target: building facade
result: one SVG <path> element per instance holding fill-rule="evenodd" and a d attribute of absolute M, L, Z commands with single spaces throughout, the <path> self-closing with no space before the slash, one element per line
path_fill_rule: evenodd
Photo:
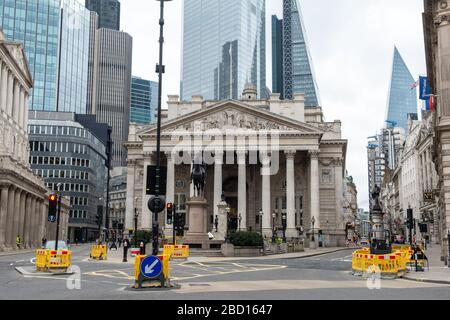
<path fill-rule="evenodd" d="M 315 107 L 320 105 L 318 90 L 314 73 L 311 55 L 309 49 L 307 42 L 306 33 L 301 12 L 300 4 L 298 0 L 283 0 L 283 19 L 279 19 L 275 16 L 272 17 L 272 49 L 273 55 L 272 59 L 273 73 L 273 93 L 280 93 L 282 99 L 292 99 L 296 93 L 301 93 L 305 94 L 305 107 Z"/>
<path fill-rule="evenodd" d="M 126 166 L 126 150 L 123 146 L 123 142 L 127 141 L 130 117 L 131 93 L 132 48 L 133 40 L 131 36 L 124 32 L 107 29 L 97 29 L 95 39 L 93 79 L 92 106 L 92 114 L 95 114 L 98 122 L 107 123 L 112 129 L 112 138 L 113 142 L 112 155 L 112 166 Z"/>
<path fill-rule="evenodd" d="M 179 211 L 186 215 L 187 230 L 187 242 L 196 245 L 195 240 L 189 240 L 189 233 L 200 227 L 209 231 L 213 230 L 214 219 L 219 213 L 219 205 L 223 194 L 230 208 L 228 216 L 229 229 L 253 230 L 262 232 L 267 239 L 275 232 L 280 236 L 284 222 L 286 226 L 286 236 L 290 239 L 307 238 L 307 244 L 314 229 L 316 245 L 320 238 L 326 246 L 345 245 L 345 229 L 342 204 L 347 141 L 341 137 L 341 122 L 324 122 L 322 108 L 304 108 L 304 95 L 296 95 L 294 100 L 280 100 L 278 95 L 273 95 L 267 100 L 258 100 L 256 87 L 248 84 L 240 100 L 206 101 L 199 97 L 189 102 L 180 101 L 178 96 L 169 96 L 168 107 L 168 118 L 162 124 L 162 163 L 167 169 L 166 201 L 179 204 Z M 151 196 L 151 188 L 147 189 L 147 175 L 155 161 L 156 126 L 137 127 L 132 125 L 126 146 L 128 150 L 126 230 L 132 229 L 135 209 L 139 212 L 139 228 L 146 230 L 151 229 L 151 215 L 146 205 Z M 198 217 L 190 216 L 188 206 L 194 195 L 190 182 L 192 160 L 199 151 L 203 153 L 207 169 L 206 191 L 207 211 L 204 221 L 205 225 L 197 225 Z M 161 215 L 161 223 L 167 236 L 171 237 L 171 225 L 167 225 L 165 217 Z M 195 137 L 196 150 L 191 148 Z M 181 135 L 184 143 L 178 144 Z M 198 141 L 199 136 L 206 140 Z M 209 144 L 214 139 L 214 145 Z"/>
<path fill-rule="evenodd" d="M 436 194 L 438 197 L 438 215 L 440 219 L 439 223 L 442 253 L 441 252 L 442 259 L 448 265 L 450 265 L 450 257 L 448 248 L 450 241 L 450 175 L 448 174 L 450 166 L 448 159 L 450 155 L 450 82 L 447 75 L 450 62 L 450 25 L 448 17 L 450 16 L 450 2 L 445 0 L 425 0 L 424 5 L 425 11 L 423 15 L 428 78 L 430 82 L 431 89 L 431 93 L 436 96 L 432 124 L 432 130 L 434 135 L 433 152 L 433 157 L 438 177 L 438 184 L 436 190 Z"/>
<path fill-rule="evenodd" d="M 19 234 L 22 240 L 21 248 L 36 248 L 40 246 L 42 238 L 54 235 L 47 220 L 48 204 L 47 196 L 48 192 L 42 180 L 33 174 L 30 168 L 27 126 L 28 103 L 29 93 L 32 86 L 32 78 L 26 58 L 25 52 L 22 44 L 8 41 L 0 30 L 0 203 L 0 251 L 17 249 L 16 238 Z M 67 208 L 63 205 L 61 219 L 61 236 L 67 232 Z"/>
<path fill-rule="evenodd" d="M 136 77 L 132 77 L 131 94 L 130 122 L 142 125 L 146 125 L 156 122 L 156 115 L 158 104 L 158 88 L 159 90 L 158 82 L 151 81 Z"/>
<path fill-rule="evenodd" d="M 418 105 L 417 98 L 417 90 L 414 86 L 416 81 L 409 70 L 404 60 L 395 46 L 394 50 L 393 65 L 392 69 L 391 82 L 389 88 L 388 101 L 386 115 L 386 121 L 390 122 L 395 127 L 400 127 L 407 131 L 408 114 L 417 114 Z"/>
<path fill-rule="evenodd" d="M 32 78 L 35 84 L 30 94 L 29 109 L 41 111 L 64 111 L 80 113 L 86 113 L 86 106 L 90 13 L 87 9 L 76 0 L 16 0 L 12 1 L 0 0 L 0 27 L 3 31 L 7 39 L 22 43 L 28 58 Z M 59 105 L 57 101 L 59 87 Z"/>
<path fill-rule="evenodd" d="M 106 166 L 106 151 L 105 144 L 90 130 L 79 123 L 73 113 L 40 112 L 32 111 L 29 118 L 30 153 L 30 161 L 31 167 L 35 174 L 43 179 L 47 188 L 54 192 L 59 192 L 65 197 L 70 199 L 69 225 L 68 238 L 72 242 L 76 241 L 83 242 L 98 238 L 98 227 L 95 221 L 98 206 L 104 206 L 105 200 L 107 171 Z"/>
<path fill-rule="evenodd" d="M 121 5 L 118 0 L 86 0 L 85 3 L 86 8 L 97 13 L 99 17 L 99 28 L 103 28 L 115 30 L 120 30 L 120 21 Z"/>
<path fill-rule="evenodd" d="M 343 207 L 344 223 L 345 221 L 347 239 L 351 241 L 357 236 L 357 228 L 356 224 L 358 209 L 358 199 L 357 194 L 358 196 L 357 188 L 352 176 L 349 176 L 347 172 L 344 182 L 344 190 Z"/>
<path fill-rule="evenodd" d="M 111 173 L 110 190 L 110 201 L 109 220 L 110 222 L 109 229 L 112 230 L 112 234 L 111 238 L 116 239 L 123 238 L 124 229 L 125 225 L 126 201 L 127 179 L 127 167 L 119 167 L 114 169 Z"/>
<path fill-rule="evenodd" d="M 239 99 L 246 83 L 250 82 L 257 87 L 259 96 L 266 97 L 266 45 L 265 0 L 246 1 L 236 0 L 225 1 L 217 0 L 184 0 L 183 5 L 183 39 L 181 85 L 180 91 L 182 100 L 191 100 L 192 96 L 201 95 L 207 100 Z"/>

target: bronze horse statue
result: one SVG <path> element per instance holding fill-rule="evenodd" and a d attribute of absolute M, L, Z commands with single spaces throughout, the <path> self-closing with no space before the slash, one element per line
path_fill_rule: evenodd
<path fill-rule="evenodd" d="M 193 166 L 193 170 L 191 174 L 191 181 L 194 185 L 194 196 L 199 197 L 204 196 L 204 192 L 205 188 L 207 174 L 206 171 L 206 166 L 203 164 L 194 164 Z"/>

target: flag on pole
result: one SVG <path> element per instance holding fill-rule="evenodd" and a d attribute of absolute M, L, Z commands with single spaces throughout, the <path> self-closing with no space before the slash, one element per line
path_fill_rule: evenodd
<path fill-rule="evenodd" d="M 424 110 L 432 112 L 434 108 L 434 96 L 432 93 L 429 81 L 430 80 L 426 77 L 421 76 L 419 79 L 420 89 L 420 100 L 424 101 Z"/>
<path fill-rule="evenodd" d="M 418 87 L 420 83 L 419 79 L 418 81 L 417 81 L 413 84 L 411 86 L 411 90 L 412 90 Z"/>

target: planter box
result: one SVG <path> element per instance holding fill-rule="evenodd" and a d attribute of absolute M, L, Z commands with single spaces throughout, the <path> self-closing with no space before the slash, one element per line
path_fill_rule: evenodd
<path fill-rule="evenodd" d="M 222 244 L 222 254 L 226 257 L 253 257 L 262 256 L 262 248 L 258 247 L 235 247 L 234 245 L 225 243 L 227 244 Z"/>

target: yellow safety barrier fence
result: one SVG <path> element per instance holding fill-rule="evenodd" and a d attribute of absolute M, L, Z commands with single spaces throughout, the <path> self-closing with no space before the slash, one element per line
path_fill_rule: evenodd
<path fill-rule="evenodd" d="M 93 245 L 91 249 L 90 257 L 91 259 L 100 260 L 107 260 L 107 246 L 105 245 Z"/>
<path fill-rule="evenodd" d="M 376 255 L 370 254 L 370 252 L 366 250 L 359 250 L 354 252 L 352 256 L 352 268 L 354 273 L 357 274 L 363 275 L 363 274 L 379 272 L 383 275 L 399 275 L 406 270 L 406 255 L 404 255 L 400 252 L 396 252 L 392 254 L 380 255 Z"/>
<path fill-rule="evenodd" d="M 36 251 L 36 270 L 42 272 L 46 272 L 56 270 L 62 270 L 60 269 L 67 270 L 71 266 L 71 262 L 72 252 L 68 250 L 43 250 L 41 249 Z"/>
<path fill-rule="evenodd" d="M 185 245 L 165 245 L 164 248 L 163 254 L 166 255 L 170 256 L 171 258 L 180 259 L 178 258 L 184 259 L 189 257 L 190 255 L 190 251 L 189 246 Z"/>

